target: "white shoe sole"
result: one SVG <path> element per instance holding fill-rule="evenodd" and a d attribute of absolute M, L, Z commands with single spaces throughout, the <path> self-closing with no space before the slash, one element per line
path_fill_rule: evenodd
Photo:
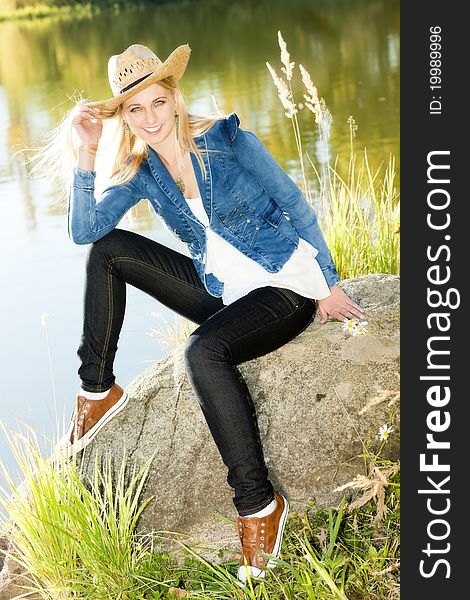
<path fill-rule="evenodd" d="M 281 548 L 283 535 L 289 510 L 289 504 L 286 498 L 280 493 L 284 501 L 284 509 L 281 516 L 279 524 L 278 532 L 275 543 L 274 548 L 271 554 L 275 558 L 279 557 Z M 274 568 L 276 565 L 276 561 L 269 559 L 266 566 L 268 568 Z"/>
<path fill-rule="evenodd" d="M 273 558 L 269 559 L 266 565 L 266 569 L 272 568 L 276 567 L 276 562 L 272 559 L 278 557 L 280 553 L 284 531 L 289 510 L 289 504 L 286 498 L 281 494 L 284 501 L 284 508 L 279 523 L 278 531 L 273 550 L 271 554 Z M 242 583 L 246 583 L 247 577 L 247 571 L 251 578 L 252 577 L 264 578 L 266 573 L 265 569 L 260 569 L 256 567 L 245 565 L 240 565 L 238 569 L 237 577 Z"/>
<path fill-rule="evenodd" d="M 128 394 L 124 391 L 121 397 L 101 418 L 85 435 L 80 438 L 73 444 L 70 443 L 70 438 L 74 429 L 74 419 L 73 417 L 66 432 L 58 444 L 56 449 L 60 451 L 66 452 L 68 457 L 81 451 L 89 444 L 103 427 L 125 407 L 129 400 Z"/>

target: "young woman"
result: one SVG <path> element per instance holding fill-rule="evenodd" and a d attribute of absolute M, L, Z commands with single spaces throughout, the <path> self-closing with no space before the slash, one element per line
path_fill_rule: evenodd
<path fill-rule="evenodd" d="M 238 578 L 245 582 L 247 574 L 262 577 L 271 565 L 257 550 L 278 556 L 288 509 L 287 499 L 274 489 L 268 477 L 252 401 L 236 365 L 275 350 L 293 339 L 313 321 L 317 308 L 323 324 L 330 316 L 340 320 L 363 316 L 362 309 L 337 286 L 339 278 L 313 211 L 299 190 L 253 133 L 242 129 L 236 113 L 223 117 L 199 117 L 188 114 L 177 83 L 185 71 L 190 53 L 189 45 L 178 46 L 164 62 L 145 46 L 135 44 L 109 60 L 108 71 L 113 97 L 99 102 L 80 101 L 66 120 L 78 142 L 69 199 L 69 235 L 76 244 L 91 244 L 86 265 L 83 333 L 78 351 L 81 386 L 65 443 L 76 453 L 85 447 L 102 427 L 127 404 L 127 395 L 115 382 L 113 364 L 125 311 L 126 283 L 143 290 L 168 307 L 199 325 L 189 338 L 184 352 L 187 374 L 228 471 L 228 483 L 235 490 L 234 503 L 239 515 L 237 523 L 242 549 Z M 126 212 L 142 198 L 146 198 L 169 227 L 188 247 L 191 258 L 135 233 L 115 228 Z M 94 193 L 95 159 L 105 118 L 117 120 L 119 138 L 111 184 L 96 201 Z"/>

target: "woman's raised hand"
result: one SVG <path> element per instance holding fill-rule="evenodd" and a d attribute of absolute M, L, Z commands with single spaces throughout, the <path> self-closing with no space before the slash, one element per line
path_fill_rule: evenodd
<path fill-rule="evenodd" d="M 340 321 L 344 321 L 344 319 L 357 318 L 362 319 L 364 315 L 364 312 L 361 307 L 352 300 L 349 297 L 337 284 L 330 289 L 331 295 L 318 301 L 318 308 L 320 315 L 320 323 L 323 324 L 327 321 L 330 316 Z"/>
<path fill-rule="evenodd" d="M 102 120 L 97 117 L 97 110 L 89 105 L 89 101 L 85 100 L 81 100 L 74 109 L 72 124 L 80 140 L 82 145 L 93 146 L 97 146 L 101 137 L 103 126 Z"/>

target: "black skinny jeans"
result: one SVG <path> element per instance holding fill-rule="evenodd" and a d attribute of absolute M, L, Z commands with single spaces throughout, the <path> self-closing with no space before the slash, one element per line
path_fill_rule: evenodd
<path fill-rule="evenodd" d="M 125 312 L 127 283 L 147 293 L 169 308 L 199 325 L 188 339 L 185 351 L 185 363 L 188 376 L 228 472 L 227 482 L 235 489 L 234 503 L 241 516 L 260 510 L 273 500 L 273 489 L 264 460 L 255 411 L 249 391 L 236 365 L 275 350 L 294 338 L 309 325 L 315 316 L 316 302 L 287 289 L 272 287 L 258 288 L 226 307 L 220 298 L 211 296 L 205 289 L 190 258 L 152 240 L 132 232 L 116 229 L 91 245 L 87 260 L 84 299 L 84 327 L 78 354 L 81 364 L 78 372 L 84 390 L 92 392 L 106 391 L 114 384 L 113 364 Z"/>

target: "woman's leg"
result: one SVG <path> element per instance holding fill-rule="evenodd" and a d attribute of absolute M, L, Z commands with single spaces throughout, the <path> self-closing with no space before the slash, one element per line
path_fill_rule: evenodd
<path fill-rule="evenodd" d="M 185 357 L 187 372 L 217 446 L 228 469 L 228 482 L 235 490 L 234 503 L 240 516 L 245 516 L 260 510 L 268 505 L 273 499 L 273 488 L 268 478 L 261 445 L 254 406 L 247 387 L 235 365 L 268 353 L 280 347 L 298 335 L 314 318 L 317 303 L 291 291 L 274 287 L 263 287 L 255 290 L 209 317 L 190 335 L 186 348 Z"/>
<path fill-rule="evenodd" d="M 179 314 L 197 323 L 201 323 L 223 307 L 222 299 L 211 296 L 205 289 L 190 258 L 143 236 L 125 230 L 115 229 L 92 245 L 87 260 L 84 299 L 84 326 L 78 353 L 81 364 L 78 371 L 84 391 L 99 392 L 108 390 L 114 383 L 113 365 L 125 312 L 127 283 L 142 290 Z"/>
<path fill-rule="evenodd" d="M 176 312 L 201 325 L 189 338 L 186 353 L 188 375 L 223 459 L 229 470 L 228 482 L 235 490 L 234 503 L 242 516 L 265 507 L 273 498 L 272 485 L 268 480 L 254 410 L 249 392 L 235 365 L 267 353 L 287 343 L 309 324 L 315 314 L 315 303 L 291 291 L 270 287 L 260 288 L 224 308 L 221 298 L 212 297 L 205 289 L 190 258 L 147 238 L 128 231 L 116 229 L 93 244 L 88 255 L 84 301 L 84 327 L 78 355 L 81 360 L 79 371 L 83 389 L 90 392 L 108 390 L 114 382 L 113 364 L 125 312 L 126 282 L 142 290 Z"/>

